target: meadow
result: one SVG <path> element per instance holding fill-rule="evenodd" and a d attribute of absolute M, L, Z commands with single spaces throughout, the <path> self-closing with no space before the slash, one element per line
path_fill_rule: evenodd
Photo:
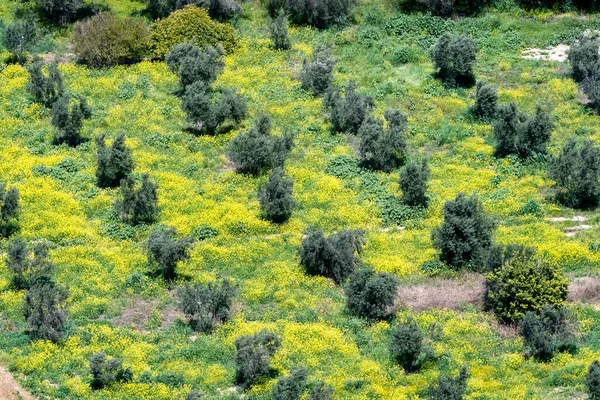
<path fill-rule="evenodd" d="M 500 103 L 513 101 L 530 114 L 539 102 L 549 109 L 555 124 L 548 152 L 556 155 L 569 136 L 587 137 L 600 146 L 600 117 L 581 103 L 577 85 L 569 76 L 567 63 L 522 59 L 522 50 L 569 43 L 589 29 L 600 29 L 598 15 L 524 10 L 505 0 L 476 16 L 447 20 L 427 15 L 407 15 L 383 0 L 361 1 L 351 11 L 351 24 L 322 30 L 290 26 L 291 50 L 275 51 L 270 44 L 265 8 L 257 2 L 243 3 L 243 15 L 233 22 L 241 42 L 226 58 L 225 69 L 214 84 L 218 87 L 235 87 L 248 103 L 249 116 L 242 125 L 222 135 L 193 135 L 185 129 L 185 117 L 177 97 L 178 79 L 163 62 L 147 60 L 134 65 L 95 69 L 76 63 L 70 56 L 68 28 L 47 29 L 36 51 L 66 60 L 59 66 L 69 90 L 87 96 L 94 115 L 84 123 L 83 135 L 92 138 L 104 132 L 109 140 L 124 132 L 135 159 L 135 176 L 148 172 L 158 185 L 160 223 L 175 227 L 179 235 L 196 235 L 209 227 L 218 234 L 194 243 L 190 258 L 178 266 L 181 275 L 201 284 L 225 276 L 240 285 L 232 319 L 208 335 L 193 332 L 181 319 L 172 285 L 147 276 L 146 244 L 150 227 L 131 227 L 119 221 L 112 207 L 119 189 L 99 189 L 95 184 L 96 151 L 92 140 L 73 148 L 53 145 L 49 110 L 32 101 L 26 90 L 28 71 L 18 64 L 4 64 L 0 73 L 0 179 L 20 189 L 22 210 L 20 236 L 29 241 L 49 240 L 58 283 L 68 285 L 70 322 L 65 342 L 32 341 L 23 331 L 25 323 L 21 311 L 24 292 L 9 289 L 10 273 L 0 260 L 0 360 L 24 387 L 41 399 L 181 399 L 193 388 L 202 391 L 206 399 L 243 398 L 233 389 L 235 338 L 267 328 L 281 336 L 283 344 L 271 363 L 283 376 L 298 365 L 308 367 L 311 379 L 323 380 L 335 389 L 335 399 L 418 399 L 439 374 L 456 375 L 463 365 L 469 365 L 467 399 L 553 399 L 580 398 L 588 365 L 600 356 L 600 315 L 594 303 L 572 302 L 567 305 L 578 318 L 579 352 L 560 354 L 545 364 L 523 356 L 523 340 L 473 303 L 447 310 L 432 309 L 416 312 L 400 305 L 394 319 L 401 321 L 411 317 L 430 335 L 437 361 L 416 374 L 405 374 L 386 352 L 391 322 L 369 323 L 346 313 L 343 290 L 328 279 L 305 275 L 297 255 L 305 229 L 317 226 L 328 232 L 363 228 L 367 236 L 362 261 L 400 278 L 400 288 L 438 279 L 420 265 L 437 257 L 431 243 L 431 230 L 441 224 L 443 204 L 461 192 L 478 194 L 485 209 L 496 221 L 495 242 L 529 245 L 555 259 L 570 279 L 597 275 L 600 260 L 597 211 L 577 211 L 556 204 L 551 195 L 552 184 L 540 160 L 498 159 L 493 156 L 490 125 L 473 119 L 467 110 L 473 103 L 474 88 L 445 88 L 435 77 L 427 50 L 442 32 L 467 33 L 479 45 L 475 76 L 498 86 Z M 375 99 L 375 114 L 381 116 L 389 106 L 407 112 L 410 158 L 427 157 L 431 168 L 430 205 L 424 212 L 409 212 L 399 204 L 398 170 L 388 174 L 360 169 L 353 139 L 332 132 L 323 114 L 322 101 L 303 89 L 298 79 L 303 60 L 319 42 L 330 44 L 337 59 L 333 83 L 343 85 L 351 79 Z M 267 176 L 253 177 L 235 173 L 226 156 L 228 143 L 262 111 L 271 114 L 275 135 L 287 129 L 297 134 L 284 169 L 294 180 L 293 194 L 297 205 L 289 222 L 277 226 L 261 218 L 256 192 Z M 122 359 L 138 379 L 97 391 L 90 389 L 89 358 L 98 350 Z M 131 0 L 101 0 L 122 17 L 143 10 L 144 3 Z M 583 215 L 592 228 L 567 237 L 565 230 L 579 222 L 556 222 L 550 218 Z M 244 393 L 251 399 L 268 399 L 276 379 L 266 379 Z M 0 18 L 8 24 L 17 0 L 1 0 Z M 446 271 L 446 277 L 460 281 L 467 273 Z M 410 54 L 410 62 L 400 63 L 397 57 Z M 533 213 L 525 205 L 539 204 Z M 183 383 L 168 377 L 183 376 Z"/>

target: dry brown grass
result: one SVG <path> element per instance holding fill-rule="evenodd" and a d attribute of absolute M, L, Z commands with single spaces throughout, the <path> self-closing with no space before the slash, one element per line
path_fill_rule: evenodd
<path fill-rule="evenodd" d="M 569 286 L 568 295 L 568 301 L 572 302 L 591 303 L 600 303 L 600 277 L 580 277 L 574 279 Z"/>

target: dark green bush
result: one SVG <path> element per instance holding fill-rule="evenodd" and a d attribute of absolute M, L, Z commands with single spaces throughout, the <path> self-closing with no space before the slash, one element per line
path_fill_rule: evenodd
<path fill-rule="evenodd" d="M 475 99 L 475 103 L 472 109 L 473 114 L 477 117 L 485 121 L 494 118 L 496 114 L 498 94 L 498 91 L 496 85 L 490 84 L 486 84 L 482 81 L 478 81 L 476 85 Z"/>
<path fill-rule="evenodd" d="M 351 80 L 346 87 L 343 96 L 340 94 L 340 90 L 336 88 L 332 88 L 328 90 L 323 100 L 324 107 L 332 126 L 334 132 L 341 132 L 351 134 L 357 134 L 362 124 L 374 107 L 374 102 L 372 98 L 357 92 L 357 85 Z"/>
<path fill-rule="evenodd" d="M 121 359 L 116 358 L 108 359 L 104 352 L 93 353 L 90 359 L 90 369 L 92 376 L 92 380 L 90 385 L 93 390 L 98 390 L 113 383 L 122 382 L 122 383 L 132 381 L 133 374 L 130 368 L 123 368 Z"/>
<path fill-rule="evenodd" d="M 24 19 L 22 20 L 18 20 L 6 26 L 2 38 L 2 43 L 6 49 L 12 53 L 12 59 L 19 63 L 24 63 L 27 59 L 27 53 L 35 42 L 37 38 L 37 28 L 35 22 L 29 19 Z"/>
<path fill-rule="evenodd" d="M 485 270 L 489 272 L 493 272 L 500 268 L 514 257 L 521 257 L 525 259 L 530 259 L 534 257 L 536 253 L 534 248 L 516 244 L 510 244 L 505 246 L 501 245 L 496 245 L 491 248 L 485 264 Z"/>
<path fill-rule="evenodd" d="M 389 351 L 393 361 L 402 367 L 406 373 L 416 372 L 422 367 L 422 354 L 424 350 L 423 335 L 420 329 L 412 319 L 406 323 L 398 323 L 393 329 L 391 339 L 389 345 Z"/>
<path fill-rule="evenodd" d="M 203 50 L 191 42 L 187 42 L 176 45 L 167 55 L 166 62 L 170 70 L 174 72 L 179 76 L 182 88 L 185 89 L 190 85 L 199 81 L 209 86 L 223 71 L 224 67 L 223 50 L 222 46 L 218 45 L 216 47 L 208 46 Z"/>
<path fill-rule="evenodd" d="M 98 68 L 137 62 L 142 60 L 148 48 L 149 30 L 142 19 L 127 17 L 118 17 L 109 12 L 102 12 L 83 22 L 79 22 L 74 25 L 72 36 L 73 50 L 81 62 L 90 66 Z"/>
<path fill-rule="evenodd" d="M 293 145 L 293 136 L 286 132 L 280 137 L 271 135 L 271 120 L 268 115 L 264 114 L 257 118 L 254 125 L 248 130 L 240 134 L 231 141 L 228 152 L 229 159 L 234 163 L 238 173 L 249 174 L 256 176 L 269 169 L 275 168 L 283 166 L 285 160 Z"/>
<path fill-rule="evenodd" d="M 600 149 L 595 146 L 589 139 L 579 141 L 574 137 L 570 137 L 558 156 L 553 158 L 549 166 L 549 176 L 556 181 L 558 190 L 557 199 L 563 204 L 569 207 L 584 209 L 587 208 L 594 208 L 598 205 L 600 197 Z"/>
<path fill-rule="evenodd" d="M 485 213 L 481 203 L 475 194 L 467 198 L 464 193 L 459 193 L 454 201 L 447 201 L 444 206 L 444 220 L 441 226 L 435 229 L 432 233 L 433 247 L 440 250 L 440 260 L 453 268 L 471 267 L 479 270 L 485 259 L 493 241 L 494 222 Z"/>
<path fill-rule="evenodd" d="M 313 51 L 312 58 L 309 60 L 305 58 L 303 62 L 300 78 L 303 87 L 317 95 L 325 93 L 331 87 L 333 69 L 337 60 L 331 56 L 331 48 L 322 44 L 318 44 Z"/>
<path fill-rule="evenodd" d="M 195 330 L 201 332 L 209 333 L 219 324 L 226 322 L 230 317 L 232 302 L 237 292 L 237 288 L 229 279 L 225 279 L 219 282 L 210 282 L 206 285 L 202 285 L 197 283 L 191 284 L 187 283 L 184 287 L 179 288 L 178 295 L 181 309 L 188 320 L 191 327 Z"/>
<path fill-rule="evenodd" d="M 334 389 L 330 386 L 322 382 L 318 382 L 313 389 L 309 395 L 308 400 L 333 400 L 334 396 Z"/>
<path fill-rule="evenodd" d="M 269 25 L 270 35 L 272 41 L 273 47 L 277 50 L 287 50 L 291 48 L 291 44 L 288 35 L 288 20 L 287 15 L 283 9 L 280 9 L 276 17 L 271 21 Z"/>
<path fill-rule="evenodd" d="M 568 55 L 568 60 L 571 67 L 571 73 L 574 80 L 581 83 L 590 73 L 594 69 L 594 65 L 600 60 L 599 52 L 600 44 L 597 39 L 585 36 L 571 44 Z"/>
<path fill-rule="evenodd" d="M 266 330 L 263 330 L 252 335 L 240 336 L 235 340 L 236 352 L 235 360 L 236 372 L 236 383 L 248 387 L 252 385 L 257 379 L 266 375 L 270 372 L 270 361 L 281 345 L 281 340 L 273 333 Z"/>
<path fill-rule="evenodd" d="M 65 94 L 56 101 L 52 107 L 52 125 L 56 128 L 57 132 L 55 138 L 55 144 L 67 144 L 68 146 L 75 147 L 88 139 L 81 137 L 81 132 L 84 120 L 90 118 L 92 114 L 91 108 L 88 106 L 87 99 L 82 96 L 73 96 Z"/>
<path fill-rule="evenodd" d="M 356 270 L 349 278 L 349 280 L 344 289 L 346 297 L 346 302 L 349 312 L 354 315 L 365 318 L 370 321 L 375 321 L 382 320 L 388 317 L 390 313 L 390 309 L 393 305 L 396 297 L 398 281 L 395 276 L 387 273 L 377 273 L 370 267 Z"/>
<path fill-rule="evenodd" d="M 151 181 L 148 174 L 143 174 L 142 179 L 141 186 L 136 189 L 134 180 L 130 176 L 122 180 L 120 185 L 121 197 L 115 204 L 115 210 L 122 221 L 135 225 L 143 223 L 152 223 L 158 218 L 158 208 L 157 185 Z"/>
<path fill-rule="evenodd" d="M 193 239 L 189 238 L 176 239 L 176 232 L 175 228 L 163 226 L 158 226 L 152 230 L 148 239 L 148 261 L 150 265 L 154 264 L 158 266 L 158 273 L 167 281 L 171 281 L 176 278 L 177 274 L 176 268 L 178 262 L 183 261 L 189 258 L 189 249 L 193 242 Z"/>
<path fill-rule="evenodd" d="M 412 162 L 406 165 L 400 172 L 399 186 L 402 192 L 402 202 L 411 207 L 427 207 L 428 202 L 428 198 L 426 194 L 428 181 L 430 176 L 430 169 L 426 160 L 424 158 L 420 163 Z"/>
<path fill-rule="evenodd" d="M 125 144 L 125 135 L 122 133 L 117 135 L 111 144 L 110 148 L 106 148 L 105 135 L 96 136 L 97 156 L 96 182 L 97 186 L 102 188 L 115 187 L 119 186 L 121 181 L 129 176 L 133 170 L 134 166 L 131 150 Z"/>
<path fill-rule="evenodd" d="M 577 348 L 575 341 L 575 328 L 570 314 L 564 306 L 559 307 L 549 306 L 545 305 L 542 309 L 539 315 L 532 311 L 528 311 L 523 318 L 520 324 L 520 330 L 523 337 L 525 351 L 527 355 L 531 356 L 538 361 L 546 362 L 551 360 L 556 352 L 567 352 L 574 353 Z"/>
<path fill-rule="evenodd" d="M 583 92 L 587 98 L 589 106 L 597 112 L 600 112 L 600 61 L 592 65 L 586 76 L 581 83 L 581 87 Z"/>
<path fill-rule="evenodd" d="M 469 374 L 466 366 L 463 366 L 460 371 L 458 376 L 456 378 L 440 375 L 438 379 L 437 386 L 430 388 L 430 398 L 433 400 L 460 400 L 464 399 L 467 387 L 467 381 Z"/>
<path fill-rule="evenodd" d="M 464 35 L 452 35 L 448 33 L 444 33 L 437 41 L 435 45 L 432 49 L 431 56 L 437 77 L 445 83 L 449 85 L 470 86 L 474 81 L 473 68 L 476 62 L 477 48 L 474 40 Z"/>
<path fill-rule="evenodd" d="M 150 47 L 153 53 L 154 57 L 162 59 L 176 44 L 187 42 L 192 42 L 202 49 L 208 46 L 215 47 L 221 43 L 226 53 L 231 52 L 237 45 L 238 40 L 231 25 L 214 21 L 209 16 L 206 10 L 193 6 L 187 6 L 184 8 L 174 12 L 166 18 L 156 22 L 152 30 L 150 40 Z"/>
<path fill-rule="evenodd" d="M 345 230 L 341 232 L 330 236 L 326 238 L 321 230 L 318 230 L 309 234 L 303 239 L 300 254 L 300 263 L 304 268 L 307 274 L 322 276 L 333 279 L 336 284 L 344 282 L 347 277 L 353 273 L 356 267 L 360 265 L 360 260 L 356 254 L 361 254 L 364 243 L 364 231 L 358 230 Z"/>
<path fill-rule="evenodd" d="M 66 23 L 74 19 L 78 12 L 83 6 L 83 0 L 36 0 L 39 8 L 47 18 L 57 23 L 62 24 Z"/>
<path fill-rule="evenodd" d="M 259 189 L 258 198 L 262 212 L 267 220 L 276 223 L 285 223 L 291 216 L 295 203 L 293 197 L 293 179 L 284 175 L 284 171 L 281 167 L 277 167 L 270 174 L 267 182 Z"/>
<path fill-rule="evenodd" d="M 588 395 L 590 400 L 600 400 L 600 363 L 598 360 L 594 360 L 589 367 L 586 377 L 586 381 L 585 383 Z"/>
<path fill-rule="evenodd" d="M 387 123 L 387 129 L 383 129 L 383 121 L 376 119 L 371 115 L 367 116 L 359 129 L 358 134 L 360 141 L 360 145 L 359 149 L 363 165 L 372 169 L 388 172 L 404 164 L 407 152 L 407 145 L 404 135 L 404 131 L 407 125 L 407 116 L 398 110 L 389 109 L 384 113 Z"/>
<path fill-rule="evenodd" d="M 527 311 L 540 312 L 545 305 L 561 306 L 567 297 L 568 281 L 556 263 L 546 258 L 532 256 L 530 251 L 523 249 L 512 254 L 509 258 L 504 254 L 505 262 L 501 267 L 497 267 L 491 272 L 486 275 L 486 287 L 484 302 L 486 309 L 494 312 L 501 321 L 510 323 L 521 320 Z"/>
<path fill-rule="evenodd" d="M 18 189 L 13 186 L 7 191 L 5 182 L 0 182 L 0 237 L 8 237 L 19 229 L 18 220 L 20 214 L 19 193 Z"/>
<path fill-rule="evenodd" d="M 38 61 L 28 67 L 28 71 L 30 74 L 30 78 L 27 85 L 27 90 L 32 96 L 35 102 L 42 103 L 46 108 L 51 108 L 56 101 L 63 96 L 64 91 L 62 75 L 58 68 L 58 64 L 53 63 L 48 66 L 48 75 L 46 76 L 43 72 L 43 61 Z"/>
<path fill-rule="evenodd" d="M 46 340 L 56 342 L 63 338 L 66 328 L 67 321 L 66 314 L 66 301 L 68 297 L 68 293 L 66 289 L 56 284 L 49 276 L 44 275 L 36 277 L 30 285 L 25 294 L 24 317 L 26 321 L 28 334 L 34 339 Z"/>
<path fill-rule="evenodd" d="M 185 400 L 202 400 L 202 393 L 199 391 L 194 390 L 189 392 L 186 395 Z"/>
<path fill-rule="evenodd" d="M 307 379 L 308 371 L 304 368 L 297 368 L 291 371 L 290 375 L 281 377 L 278 379 L 272 390 L 272 400 L 297 400 L 301 398 L 302 393 L 303 393 L 307 383 Z"/>
<path fill-rule="evenodd" d="M 285 10 L 289 13 L 291 22 L 297 25 L 309 25 L 319 29 L 323 29 L 335 24 L 342 23 L 347 19 L 350 7 L 350 0 L 317 0 L 310 2 L 299 0 L 285 0 L 285 2 L 278 0 L 269 0 L 267 6 L 274 16 L 274 11 L 278 11 L 277 7 L 285 3 Z"/>
<path fill-rule="evenodd" d="M 49 250 L 46 242 L 37 242 L 33 247 L 33 252 L 22 238 L 18 238 L 9 242 L 7 250 L 6 265 L 12 275 L 11 280 L 11 286 L 17 290 L 29 289 L 38 277 L 52 276 L 55 268 L 54 264 L 49 259 L 48 252 Z M 33 253 L 33 258 L 30 254 Z"/>
<path fill-rule="evenodd" d="M 485 0 L 417 0 L 419 3 L 424 5 L 428 11 L 435 15 L 447 17 L 457 14 L 466 14 L 471 15 L 477 13 L 487 1 Z"/>

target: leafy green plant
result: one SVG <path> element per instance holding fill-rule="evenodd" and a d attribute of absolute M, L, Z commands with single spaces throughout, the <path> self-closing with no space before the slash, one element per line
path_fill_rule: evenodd
<path fill-rule="evenodd" d="M 210 282 L 206 285 L 202 285 L 197 283 L 191 284 L 187 284 L 178 291 L 180 306 L 190 325 L 195 330 L 201 332 L 209 333 L 219 324 L 226 322 L 230 318 L 232 302 L 237 292 L 237 288 L 229 279 L 225 279 L 219 282 Z"/>
<path fill-rule="evenodd" d="M 189 256 L 189 249 L 193 242 L 193 239 L 189 238 L 176 239 L 176 232 L 175 228 L 163 226 L 159 226 L 153 229 L 148 239 L 148 263 L 158 265 L 158 272 L 165 280 L 170 281 L 176 278 L 177 274 L 176 268 L 178 262 L 186 260 Z M 184 313 L 190 311 L 189 307 L 184 307 Z M 190 295 L 185 297 L 189 299 Z"/>
<path fill-rule="evenodd" d="M 131 151 L 125 144 L 125 135 L 121 133 L 117 135 L 111 144 L 110 148 L 107 148 L 105 142 L 105 135 L 96 136 L 97 154 L 96 183 L 100 188 L 117 187 L 123 179 L 127 178 L 133 170 L 134 164 Z"/>
<path fill-rule="evenodd" d="M 477 47 L 474 41 L 466 35 L 451 35 L 445 32 L 437 41 L 431 52 L 433 64 L 437 77 L 445 83 L 449 85 L 470 86 L 474 80 L 473 68 L 476 61 Z"/>
<path fill-rule="evenodd" d="M 90 386 L 95 390 L 101 389 L 110 384 L 118 382 L 126 382 L 131 381 L 133 377 L 133 373 L 130 368 L 123 368 L 121 359 L 115 358 L 108 359 L 106 354 L 103 352 L 97 352 L 99 353 L 94 353 L 90 359 L 90 370 L 92 375 L 92 379 Z"/>
<path fill-rule="evenodd" d="M 236 353 L 235 359 L 236 373 L 236 382 L 241 385 L 248 387 L 252 385 L 257 379 L 269 373 L 270 369 L 270 361 L 281 345 L 281 339 L 273 333 L 266 330 L 263 330 L 255 334 L 238 337 L 235 341 Z"/>
<path fill-rule="evenodd" d="M 357 270 L 350 276 L 348 282 L 344 288 L 347 308 L 354 315 L 365 318 L 370 321 L 382 320 L 388 317 L 396 296 L 398 281 L 394 275 L 374 271 L 371 267 L 366 267 Z"/>
<path fill-rule="evenodd" d="M 291 216 L 295 204 L 292 193 L 293 189 L 293 179 L 284 175 L 283 169 L 279 167 L 273 170 L 269 176 L 268 181 L 259 189 L 258 198 L 262 212 L 267 220 L 276 223 L 282 223 L 287 221 Z"/>

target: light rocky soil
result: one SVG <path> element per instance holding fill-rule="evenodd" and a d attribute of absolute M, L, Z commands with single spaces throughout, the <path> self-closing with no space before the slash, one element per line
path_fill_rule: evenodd
<path fill-rule="evenodd" d="M 5 400 L 36 400 L 34 397 L 22 388 L 20 386 L 15 380 L 11 374 L 4 368 L 0 367 L 0 399 Z"/>

